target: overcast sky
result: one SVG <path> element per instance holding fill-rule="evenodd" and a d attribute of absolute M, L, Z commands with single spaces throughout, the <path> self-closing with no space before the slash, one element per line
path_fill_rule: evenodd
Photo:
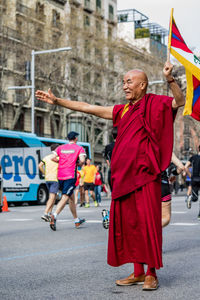
<path fill-rule="evenodd" d="M 150 18 L 149 19 L 150 23 L 156 22 L 163 27 L 167 29 L 169 28 L 169 23 L 171 8 L 174 8 L 174 18 L 178 28 L 183 38 L 187 44 L 189 48 L 196 47 L 200 53 L 200 0 L 191 0 L 187 1 L 181 0 L 136 0 L 138 1 L 130 0 L 118 0 L 118 10 L 125 9 L 136 9 Z"/>

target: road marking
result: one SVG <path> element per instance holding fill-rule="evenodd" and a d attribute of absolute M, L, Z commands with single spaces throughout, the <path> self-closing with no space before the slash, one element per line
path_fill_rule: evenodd
<path fill-rule="evenodd" d="M 188 212 L 184 211 L 172 211 L 173 214 L 186 214 Z"/>
<path fill-rule="evenodd" d="M 106 246 L 107 244 L 107 242 L 97 242 L 99 243 L 88 244 L 76 246 L 70 247 L 68 248 L 58 249 L 47 251 L 31 253 L 23 255 L 16 256 L 10 257 L 0 257 L 0 262 L 3 261 L 7 261 L 11 260 L 22 259 L 26 258 L 39 256 L 44 255 L 48 255 L 55 254 L 63 252 L 67 252 L 71 251 L 78 250 L 95 247 L 102 246 Z"/>
<path fill-rule="evenodd" d="M 200 223 L 172 223 L 169 225 L 176 226 L 195 226 L 200 224 Z"/>
<path fill-rule="evenodd" d="M 14 221 L 19 222 L 33 221 L 33 219 L 9 219 L 6 221 L 12 222 L 16 222 Z M 65 219 L 58 219 L 57 221 L 58 223 L 73 222 L 73 220 Z M 102 221 L 100 220 L 86 220 L 87 223 L 102 223 Z"/>
<path fill-rule="evenodd" d="M 86 220 L 86 223 L 102 223 L 102 221 L 100 220 Z"/>
<path fill-rule="evenodd" d="M 13 221 L 20 222 L 27 221 L 31 221 L 34 219 L 9 219 L 6 221 L 15 222 Z"/>

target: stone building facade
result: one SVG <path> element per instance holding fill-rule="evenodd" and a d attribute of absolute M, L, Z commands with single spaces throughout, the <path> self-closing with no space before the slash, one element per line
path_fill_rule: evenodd
<path fill-rule="evenodd" d="M 8 86 L 22 86 L 30 84 L 30 63 L 32 50 L 43 50 L 69 46 L 73 47 L 71 51 L 54 54 L 37 55 L 35 65 L 35 78 L 36 88 L 47 90 L 50 86 L 57 96 L 99 105 L 113 105 L 117 103 L 123 103 L 124 99 L 122 88 L 122 81 L 123 75 L 128 69 L 136 68 L 145 69 L 151 83 L 148 91 L 162 94 L 167 92 L 167 84 L 154 84 L 154 81 L 162 81 L 163 60 L 137 48 L 127 41 L 117 38 L 117 0 L 59 0 L 55 1 L 51 0 L 14 0 L 10 1 L 0 0 L 0 62 L 0 76 L 1 80 L 0 87 L 0 128 L 31 132 L 31 103 L 30 90 L 8 90 Z M 35 100 L 35 133 L 41 136 L 65 138 L 68 131 L 73 130 L 80 132 L 80 139 L 91 143 L 93 157 L 95 162 L 103 164 L 102 152 L 105 146 L 109 142 L 112 123 L 78 113 L 74 113 L 60 107 L 55 108 Z"/>

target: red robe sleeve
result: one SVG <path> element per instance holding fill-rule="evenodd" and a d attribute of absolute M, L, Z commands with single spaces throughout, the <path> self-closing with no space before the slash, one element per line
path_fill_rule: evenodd
<path fill-rule="evenodd" d="M 113 127 L 117 127 L 118 126 L 121 119 L 121 115 L 123 111 L 125 105 L 121 104 L 122 105 L 115 105 L 113 109 Z"/>

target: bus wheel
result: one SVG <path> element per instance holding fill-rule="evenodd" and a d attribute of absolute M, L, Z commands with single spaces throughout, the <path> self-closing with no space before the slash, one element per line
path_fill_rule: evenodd
<path fill-rule="evenodd" d="M 48 191 L 46 186 L 44 185 L 40 185 L 42 186 L 39 186 L 37 194 L 37 204 L 43 205 L 46 204 L 46 203 L 48 199 Z"/>

